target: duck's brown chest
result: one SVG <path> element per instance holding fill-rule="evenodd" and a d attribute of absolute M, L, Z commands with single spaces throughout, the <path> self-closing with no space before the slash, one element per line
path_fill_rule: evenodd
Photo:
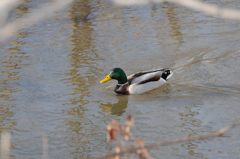
<path fill-rule="evenodd" d="M 129 85 L 130 84 L 126 84 L 120 85 L 119 84 L 117 85 L 116 86 L 114 90 L 115 93 L 123 95 L 129 95 L 129 89 L 128 91 Z"/>

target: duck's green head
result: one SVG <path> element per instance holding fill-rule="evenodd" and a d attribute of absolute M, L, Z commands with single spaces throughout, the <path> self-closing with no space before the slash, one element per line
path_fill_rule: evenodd
<path fill-rule="evenodd" d="M 123 84 L 127 82 L 127 77 L 124 71 L 120 68 L 115 68 L 107 75 L 106 75 L 104 79 L 99 82 L 101 83 L 105 83 L 112 79 L 114 79 L 118 81 L 118 84 Z"/>

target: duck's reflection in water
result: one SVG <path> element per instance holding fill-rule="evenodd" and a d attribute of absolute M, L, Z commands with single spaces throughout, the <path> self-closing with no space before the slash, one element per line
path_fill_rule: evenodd
<path fill-rule="evenodd" d="M 101 109 L 106 112 L 110 112 L 113 115 L 121 116 L 125 111 L 128 105 L 128 96 L 116 96 L 117 100 L 117 102 L 115 103 L 101 103 L 100 106 Z"/>

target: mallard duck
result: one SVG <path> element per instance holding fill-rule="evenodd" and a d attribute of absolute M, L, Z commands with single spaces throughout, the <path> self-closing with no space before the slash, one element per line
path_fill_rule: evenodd
<path fill-rule="evenodd" d="M 136 94 L 141 94 L 157 88 L 161 86 L 166 83 L 166 82 L 173 74 L 172 70 L 166 69 L 160 69 L 148 71 L 140 72 L 127 76 L 124 71 L 120 68 L 114 68 L 109 74 L 105 76 L 106 77 L 99 82 L 101 83 L 105 83 L 112 79 L 119 81 L 114 90 L 115 93 L 123 95 Z"/>

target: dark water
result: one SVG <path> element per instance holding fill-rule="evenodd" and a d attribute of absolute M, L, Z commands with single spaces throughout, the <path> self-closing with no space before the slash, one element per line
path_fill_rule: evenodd
<path fill-rule="evenodd" d="M 127 114 L 132 114 L 135 119 L 134 135 L 142 138 L 149 143 L 191 135 L 203 134 L 226 126 L 239 118 L 240 74 L 239 46 L 240 36 L 240 22 L 213 18 L 200 13 L 193 12 L 184 8 L 169 4 L 151 4 L 142 6 L 120 7 L 115 6 L 105 1 L 94 1 L 81 0 L 74 2 L 73 6 L 61 12 L 57 12 L 55 17 L 20 32 L 6 43 L 0 47 L 0 132 L 8 131 L 11 135 L 11 142 L 10 157 L 18 159 L 58 158 L 78 159 L 104 155 L 111 150 L 106 141 L 105 128 L 107 123 L 113 119 L 123 122 Z M 115 96 L 107 85 L 100 85 L 99 80 L 114 67 L 122 67 L 128 74 L 159 67 L 167 67 L 174 68 L 175 73 L 168 85 L 143 95 L 133 96 Z M 158 150 L 151 151 L 152 156 L 156 158 L 227 159 L 225 158 L 238 159 L 240 154 L 239 128 L 235 128 L 226 137 L 200 142 L 192 142 L 164 147 Z M 28 1 L 13 14 L 18 18 L 28 13 L 40 3 L 40 1 Z M 222 2 L 215 0 L 211 3 L 232 7 L 240 4 L 237 0 Z"/>

